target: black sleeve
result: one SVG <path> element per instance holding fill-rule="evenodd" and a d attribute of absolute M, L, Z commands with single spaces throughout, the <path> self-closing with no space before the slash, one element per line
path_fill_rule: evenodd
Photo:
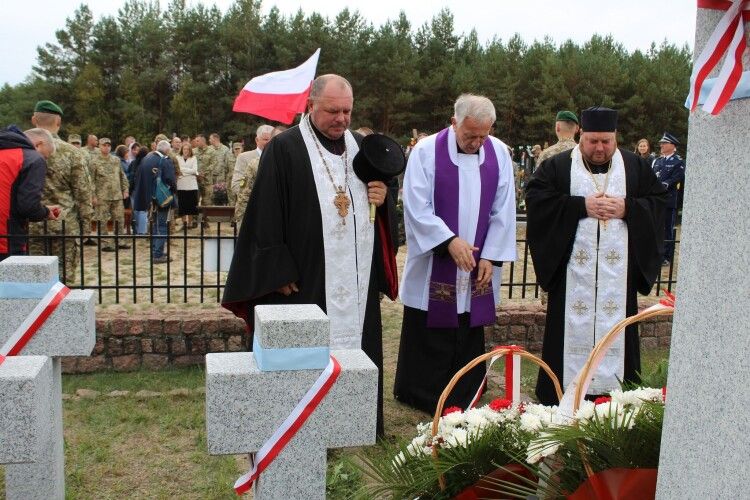
<path fill-rule="evenodd" d="M 527 226 L 527 238 L 538 282 L 543 289 L 547 291 L 563 277 L 572 249 L 578 225 L 580 219 L 586 217 L 585 197 L 570 195 L 570 157 L 565 155 L 557 155 L 544 161 L 535 171 L 526 188 Z"/>
<path fill-rule="evenodd" d="M 45 220 L 48 214 L 48 208 L 41 203 L 45 183 L 46 173 L 46 162 L 43 157 L 34 151 L 28 150 L 24 150 L 23 158 L 24 163 L 15 182 L 15 207 L 14 214 L 20 219 L 27 219 L 34 222 Z"/>
<path fill-rule="evenodd" d="M 628 175 L 628 193 L 636 193 L 632 196 L 627 196 L 625 200 L 626 210 L 625 220 L 628 228 L 628 244 L 631 261 L 635 266 L 635 272 L 634 277 L 637 290 L 644 295 L 649 293 L 659 271 L 663 255 L 664 235 L 664 211 L 668 196 L 663 184 L 659 181 L 645 160 L 639 159 L 638 163 L 633 166 L 633 170 L 637 170 L 637 175 Z"/>
<path fill-rule="evenodd" d="M 432 252 L 436 255 L 440 257 L 445 257 L 448 253 L 448 247 L 451 241 L 458 236 L 454 235 L 449 238 L 443 242 L 439 244 L 432 249 Z"/>

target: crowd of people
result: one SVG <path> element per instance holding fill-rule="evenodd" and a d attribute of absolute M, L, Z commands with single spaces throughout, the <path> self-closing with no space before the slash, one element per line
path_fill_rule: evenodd
<path fill-rule="evenodd" d="M 222 145 L 219 135 L 186 137 L 157 135 L 147 148 L 130 136 L 112 152 L 111 139 L 71 135 L 66 143 L 57 136 L 64 112 L 51 101 L 39 101 L 31 118 L 34 128 L 23 133 L 12 127 L 0 133 L 0 190 L 10 203 L 0 206 L 6 233 L 34 233 L 45 218 L 50 232 L 91 228 L 92 220 L 124 228 L 124 205 L 128 201 L 136 234 L 153 233 L 153 262 L 168 262 L 163 242 L 171 212 L 176 209 L 186 231 L 196 226 L 197 205 L 235 203 L 240 231 L 221 304 L 247 321 L 251 346 L 255 304 L 317 304 L 329 315 L 332 348 L 362 348 L 380 369 L 378 431 L 382 433 L 382 352 L 381 293 L 394 300 L 399 297 L 392 228 L 397 195 L 382 181 L 358 182 L 354 166 L 360 150 L 365 158 L 388 156 L 363 139 L 371 130 L 350 131 L 354 91 L 347 80 L 336 74 L 315 78 L 302 122 L 288 130 L 263 124 L 256 131 L 255 148 L 243 153 L 243 144 Z M 684 181 L 684 163 L 675 151 L 680 142 L 667 131 L 660 141 L 661 156 L 651 156 L 647 143 L 639 142 L 634 153 L 617 146 L 617 110 L 592 106 L 579 116 L 563 109 L 555 118 L 556 145 L 527 151 L 535 164 L 523 189 L 528 216 L 527 236 L 539 284 L 549 295 L 543 356 L 565 386 L 580 368 L 594 342 L 619 320 L 636 311 L 636 292 L 648 294 L 663 262 L 671 260 L 673 249 L 662 244 L 671 237 L 676 207 L 676 187 Z M 484 327 L 494 323 L 503 263 L 516 260 L 516 220 L 519 164 L 514 165 L 512 149 L 491 134 L 496 115 L 494 104 L 486 97 L 464 94 L 457 98 L 449 127 L 409 144 L 402 196 L 408 255 L 399 288 L 404 311 L 394 396 L 404 403 L 431 413 L 444 386 L 460 368 L 485 350 Z M 637 330 L 629 329 L 620 348 L 611 351 L 590 388 L 593 393 L 605 393 L 623 380 L 636 380 L 640 364 Z M 0 238 L 0 257 L 28 252 L 63 255 L 59 248 L 70 245 L 62 266 L 76 265 L 76 239 L 49 240 L 45 249 L 25 248 L 23 239 Z M 446 405 L 467 407 L 483 381 L 485 367 L 478 366 L 456 386 Z M 555 401 L 551 381 L 541 372 L 536 394 L 545 405 Z M 369 203 L 377 208 L 373 221 L 367 216 Z M 108 239 L 102 250 L 115 250 Z"/>

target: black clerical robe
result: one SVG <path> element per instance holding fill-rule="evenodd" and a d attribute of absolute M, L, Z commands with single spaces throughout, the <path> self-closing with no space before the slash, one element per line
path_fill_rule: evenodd
<path fill-rule="evenodd" d="M 253 306 L 263 304 L 316 304 L 326 312 L 325 265 L 322 222 L 318 197 L 310 160 L 300 129 L 296 126 L 275 137 L 265 148 L 260 161 L 258 173 L 242 224 L 221 304 L 246 321 L 249 333 L 248 350 L 252 347 Z M 377 213 L 373 254 L 362 335 L 362 349 L 379 368 L 378 418 L 378 434 L 382 436 L 382 379 L 383 375 L 382 330 L 379 291 L 394 299 L 397 295 L 396 265 L 388 222 L 388 212 L 395 207 L 395 202 L 388 197 Z M 275 291 L 293 281 L 300 290 L 287 296 Z M 315 130 L 324 147 L 334 149 L 336 145 Z M 354 135 L 358 142 L 362 137 Z"/>
<path fill-rule="evenodd" d="M 538 281 L 541 287 L 549 293 L 542 358 L 552 369 L 562 383 L 567 266 L 570 259 L 579 221 L 587 216 L 584 197 L 570 195 L 571 151 L 566 151 L 544 161 L 535 171 L 526 189 L 527 225 L 527 237 Z M 663 215 L 667 194 L 646 161 L 632 153 L 621 149 L 626 177 L 625 219 L 628 233 L 628 253 L 626 317 L 637 313 L 637 292 L 645 295 L 649 293 L 660 269 L 663 246 Z M 640 367 L 638 326 L 627 327 L 625 334 L 625 380 L 635 381 Z M 558 403 L 552 382 L 541 369 L 535 391 L 541 403 L 550 405 Z"/>

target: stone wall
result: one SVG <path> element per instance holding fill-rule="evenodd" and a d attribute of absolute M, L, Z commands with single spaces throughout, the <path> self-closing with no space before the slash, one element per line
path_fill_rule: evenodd
<path fill-rule="evenodd" d="M 113 311 L 107 310 L 97 311 L 96 329 L 97 333 L 96 346 L 90 358 L 63 358 L 62 368 L 65 373 L 86 373 L 105 370 L 126 371 L 138 369 L 159 369 L 169 366 L 184 366 L 204 363 L 204 355 L 209 352 L 244 351 L 244 323 L 229 312 L 218 307 L 214 308 L 202 307 L 188 311 L 165 311 L 153 310 L 130 312 L 123 310 Z M 517 344 L 536 354 L 541 353 L 545 319 L 544 307 L 532 304 L 521 306 L 503 306 L 492 329 L 487 331 L 487 347 L 506 344 Z M 656 317 L 640 325 L 642 348 L 669 347 L 671 334 L 671 317 Z"/>

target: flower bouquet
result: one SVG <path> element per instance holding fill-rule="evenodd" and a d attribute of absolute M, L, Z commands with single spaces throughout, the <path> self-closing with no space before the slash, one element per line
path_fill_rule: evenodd
<path fill-rule="evenodd" d="M 223 206 L 227 205 L 229 201 L 228 196 L 226 183 L 217 183 L 213 185 L 213 204 Z"/>

